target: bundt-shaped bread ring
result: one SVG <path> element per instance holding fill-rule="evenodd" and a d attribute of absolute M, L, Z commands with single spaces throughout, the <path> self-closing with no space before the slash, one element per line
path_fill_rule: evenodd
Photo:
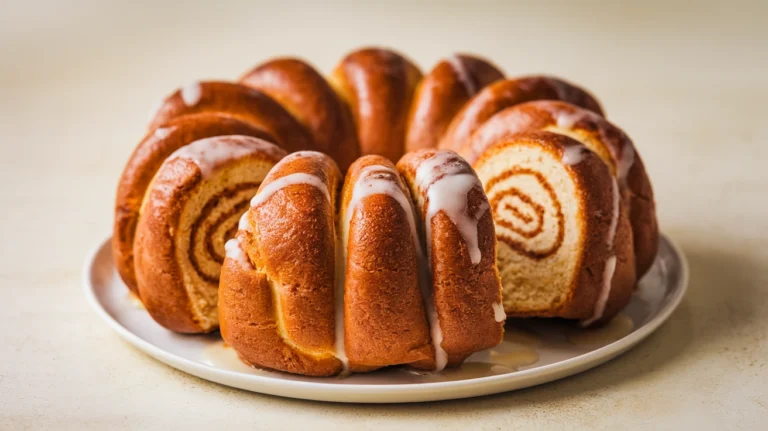
<path fill-rule="evenodd" d="M 493 82 L 503 79 L 503 75 L 501 71 L 487 60 L 466 54 L 457 54 L 441 61 L 423 78 L 416 89 L 410 112 L 405 147 L 406 152 L 427 148 L 436 148 L 452 119 L 468 100 L 480 90 Z"/>
<path fill-rule="evenodd" d="M 535 100 L 562 100 L 585 108 L 602 115 L 602 110 L 596 99 L 584 89 L 557 78 L 540 76 L 527 77 L 498 81 L 486 87 L 470 100 L 454 118 L 448 128 L 439 145 L 442 148 L 458 151 L 479 127 L 499 111 L 514 105 Z"/>
<path fill-rule="evenodd" d="M 400 54 L 386 49 L 364 48 L 346 55 L 327 79 L 299 58 L 279 58 L 263 63 L 242 76 L 238 83 L 201 81 L 179 89 L 164 100 L 122 174 L 116 203 L 113 248 L 118 272 L 158 322 L 172 331 L 198 333 L 221 329 L 222 337 L 251 365 L 307 375 L 326 376 L 404 364 L 418 369 L 435 371 L 458 365 L 473 353 L 494 346 L 502 339 L 505 316 L 559 317 L 578 320 L 584 325 L 603 324 L 627 304 L 637 279 L 654 261 L 658 237 L 652 187 L 629 137 L 602 117 L 601 105 L 586 90 L 559 79 L 541 76 L 507 79 L 491 62 L 468 55 L 455 55 L 438 63 L 423 79 L 419 68 Z"/>
<path fill-rule="evenodd" d="M 330 82 L 341 97 L 350 107 L 355 121 L 362 155 L 370 154 L 381 155 L 395 162 L 403 155 L 408 115 L 415 88 L 422 76 L 420 70 L 410 61 L 401 55 L 389 50 L 373 48 L 367 48 L 350 53 L 338 64 L 330 78 Z"/>
<path fill-rule="evenodd" d="M 261 139 L 238 135 L 201 139 L 181 148 L 168 157 L 155 175 L 145 197 L 137 227 L 134 248 L 135 266 L 139 297 L 150 314 L 160 324 L 173 331 L 191 333 L 212 331 L 218 327 L 217 294 L 221 266 L 225 253 L 224 244 L 236 231 L 241 214 L 248 208 L 248 203 L 267 173 L 286 153 L 278 147 Z"/>
<path fill-rule="evenodd" d="M 406 154 L 396 165 L 409 186 L 424 224 L 427 265 L 435 312 L 438 318 L 440 331 L 436 349 L 437 369 L 458 365 L 472 353 L 498 345 L 503 335 L 503 323 L 506 317 L 502 306 L 499 274 L 496 265 L 496 245 L 493 222 L 489 204 L 481 183 L 469 164 L 452 151 L 428 149 Z M 433 340 L 436 331 L 433 325 Z"/>
<path fill-rule="evenodd" d="M 471 163 L 491 145 L 517 133 L 528 130 L 546 130 L 572 137 L 583 144 L 601 158 L 609 167 L 618 180 L 620 188 L 629 194 L 629 216 L 632 227 L 637 277 L 641 277 L 652 265 L 658 248 L 658 227 L 656 218 L 653 191 L 643 163 L 632 142 L 624 132 L 602 117 L 592 112 L 564 102 L 556 101 L 534 101 L 508 108 L 496 114 L 477 130 L 459 152 Z"/>
<path fill-rule="evenodd" d="M 162 102 L 150 124 L 150 131 L 175 118 L 185 115 L 210 112 L 227 114 L 254 125 L 263 129 L 275 138 L 278 144 L 289 152 L 312 149 L 314 145 L 310 134 L 283 106 L 261 91 L 236 83 L 210 81 L 206 82 L 194 82 L 174 92 Z"/>
<path fill-rule="evenodd" d="M 117 190 L 112 246 L 114 261 L 119 274 L 125 283 L 134 293 L 138 293 L 134 265 L 133 249 L 136 226 L 139 218 L 141 205 L 149 185 L 157 171 L 168 156 L 178 149 L 196 140 L 221 135 L 247 135 L 273 141 L 272 137 L 264 130 L 235 118 L 220 114 L 207 113 L 179 117 L 149 132 L 138 145 L 129 159 L 120 178 Z"/>
<path fill-rule="evenodd" d="M 345 173 L 353 161 L 359 157 L 360 151 L 353 119 L 348 106 L 341 101 L 325 79 L 310 65 L 298 59 L 288 58 L 281 58 L 269 61 L 260 65 L 244 75 L 239 81 L 243 84 L 262 91 L 278 102 L 306 127 L 312 135 L 314 142 L 314 149 L 331 156 Z"/>
<path fill-rule="evenodd" d="M 505 312 L 511 316 L 561 317 L 581 320 L 584 325 L 606 322 L 627 304 L 635 285 L 635 267 L 632 245 L 632 236 L 624 202 L 617 183 L 607 164 L 577 141 L 563 135 L 540 131 L 521 133 L 508 138 L 487 149 L 474 166 L 488 196 L 495 221 L 498 244 L 498 265 L 502 281 Z"/>

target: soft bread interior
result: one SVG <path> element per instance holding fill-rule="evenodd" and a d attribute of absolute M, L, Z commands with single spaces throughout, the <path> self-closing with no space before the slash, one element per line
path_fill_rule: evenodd
<path fill-rule="evenodd" d="M 245 157 L 237 160 L 213 172 L 210 177 L 201 181 L 190 191 L 181 214 L 178 229 L 183 234 L 175 235 L 175 247 L 176 259 L 179 264 L 184 284 L 195 314 L 203 326 L 215 326 L 218 321 L 218 286 L 221 267 L 225 254 L 224 243 L 234 237 L 240 217 L 248 209 L 249 201 L 273 164 L 253 157 Z"/>
<path fill-rule="evenodd" d="M 487 193 L 495 221 L 498 244 L 497 258 L 503 289 L 503 304 L 506 312 L 513 315 L 535 314 L 554 309 L 566 301 L 574 284 L 579 264 L 585 226 L 582 218 L 583 210 L 576 186 L 568 170 L 559 157 L 546 148 L 521 143 L 516 145 L 507 146 L 493 156 L 481 159 L 475 167 Z"/>

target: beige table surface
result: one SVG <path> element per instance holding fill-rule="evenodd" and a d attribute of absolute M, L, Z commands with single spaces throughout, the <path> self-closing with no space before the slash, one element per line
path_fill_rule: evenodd
<path fill-rule="evenodd" d="M 145 2 L 116 6 L 97 1 L 75 3 L 1 0 L 0 15 L 0 289 L 3 313 L 0 328 L 0 429 L 46 428 L 65 429 L 178 429 L 242 427 L 272 429 L 340 430 L 430 428 L 442 429 L 643 428 L 768 429 L 768 107 L 768 6 L 730 1 L 720 5 L 675 1 L 583 3 L 522 2 L 425 4 L 416 1 L 311 5 L 245 2 L 239 5 Z M 81 265 L 89 249 L 109 235 L 114 188 L 124 162 L 141 135 L 149 110 L 163 94 L 196 78 L 233 78 L 262 59 L 281 54 L 302 55 L 327 72 L 348 49 L 370 42 L 397 47 L 428 69 L 436 59 L 458 49 L 493 57 L 510 75 L 543 72 L 561 75 L 589 87 L 601 98 L 609 117 L 628 131 L 641 151 L 655 187 L 662 229 L 682 245 L 693 269 L 689 293 L 668 323 L 634 350 L 597 369 L 545 386 L 483 398 L 417 405 L 340 405 L 290 400 L 231 389 L 191 377 L 152 360 L 117 337 L 87 305 L 80 285 Z"/>

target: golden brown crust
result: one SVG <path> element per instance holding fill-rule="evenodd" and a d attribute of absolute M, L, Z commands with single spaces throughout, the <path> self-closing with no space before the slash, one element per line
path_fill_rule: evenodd
<path fill-rule="evenodd" d="M 503 78 L 503 74 L 492 64 L 484 59 L 469 55 L 458 54 L 438 63 L 421 81 L 416 89 L 409 116 L 405 147 L 406 152 L 427 148 L 435 148 L 455 115 L 470 98 L 487 85 Z"/>
<path fill-rule="evenodd" d="M 583 161 L 571 166 L 576 181 L 584 199 L 585 232 L 591 233 L 584 241 L 584 251 L 577 285 L 574 289 L 570 304 L 566 304 L 558 313 L 557 317 L 585 320 L 591 318 L 603 286 L 606 265 L 612 256 L 616 257 L 615 269 L 611 277 L 611 288 L 607 303 L 598 324 L 608 321 L 627 305 L 635 288 L 636 282 L 636 274 L 631 230 L 626 209 L 627 203 L 625 195 L 620 195 L 621 199 L 617 226 L 612 247 L 606 244 L 606 237 L 610 228 L 613 204 L 612 177 L 607 165 L 596 154 L 589 152 Z M 581 145 L 576 140 L 562 136 L 573 145 Z"/>
<path fill-rule="evenodd" d="M 475 160 L 489 147 L 511 136 L 524 131 L 545 130 L 566 134 L 584 143 L 602 159 L 619 179 L 620 186 L 629 192 L 628 209 L 634 241 L 638 279 L 652 266 L 658 247 L 658 227 L 656 219 L 653 190 L 641 158 L 629 137 L 620 129 L 597 114 L 565 102 L 555 101 L 534 101 L 507 108 L 496 114 L 483 124 L 460 149 L 459 153 L 471 162 Z"/>
<path fill-rule="evenodd" d="M 243 267 L 239 262 L 226 258 L 222 269 L 219 293 L 219 308 L 220 330 L 223 339 L 236 350 L 240 358 L 251 365 L 310 376 L 329 376 L 337 374 L 341 371 L 341 363 L 333 356 L 320 358 L 300 352 L 280 338 L 275 317 L 276 313 L 272 290 L 265 273 L 256 271 L 251 267 Z"/>
<path fill-rule="evenodd" d="M 261 91 L 236 83 L 210 81 L 193 83 L 176 91 L 164 100 L 150 124 L 149 129 L 152 130 L 173 119 L 185 115 L 210 112 L 227 114 L 249 123 L 266 131 L 276 139 L 278 144 L 289 152 L 314 149 L 314 144 L 308 131 L 287 111 L 281 105 Z"/>
<path fill-rule="evenodd" d="M 612 183 L 614 179 L 607 165 L 594 153 L 585 150 L 582 161 L 566 166 L 577 187 L 581 208 L 579 212 L 583 229 L 588 235 L 583 238 L 570 292 L 561 304 L 548 310 L 507 310 L 508 316 L 521 317 L 560 317 L 570 319 L 589 319 L 593 313 L 602 288 L 604 271 L 610 257 L 616 255 L 617 263 L 612 278 L 610 294 L 607 307 L 600 322 L 612 317 L 627 305 L 635 285 L 635 267 L 632 248 L 632 237 L 626 214 L 626 202 L 622 199 L 615 238 L 612 245 L 606 242 L 613 214 L 613 198 Z M 488 148 L 479 158 L 475 165 L 479 165 L 496 156 L 506 148 L 521 145 L 539 148 L 552 154 L 554 158 L 561 159 L 567 147 L 582 146 L 578 141 L 563 135 L 545 131 L 530 131 L 514 135 Z"/>
<path fill-rule="evenodd" d="M 631 222 L 633 241 L 635 252 L 637 276 L 639 280 L 652 266 L 658 253 L 659 231 L 655 205 L 655 201 L 650 180 L 646 173 L 641 157 L 636 153 L 634 162 L 627 175 L 627 189 L 629 193 L 629 218 Z"/>
<path fill-rule="evenodd" d="M 374 154 L 383 156 L 395 162 L 403 155 L 407 119 L 414 91 L 421 77 L 421 73 L 415 65 L 400 54 L 389 50 L 374 48 L 366 48 L 351 53 L 344 58 L 336 68 L 330 78 L 331 83 L 340 96 L 349 104 L 355 121 L 362 155 Z"/>
<path fill-rule="evenodd" d="M 208 179 L 204 177 L 201 167 L 193 160 L 181 157 L 171 157 L 165 161 L 155 176 L 148 190 L 136 230 L 134 245 L 135 269 L 139 295 L 143 304 L 152 317 L 163 326 L 173 331 L 185 333 L 209 332 L 216 329 L 216 325 L 209 325 L 199 319 L 192 306 L 191 299 L 185 286 L 177 245 L 176 236 L 189 233 L 179 229 L 184 208 L 193 191 Z M 283 150 L 263 140 L 242 136 L 223 136 L 211 139 L 230 139 L 252 141 L 267 148 L 267 151 L 254 152 L 239 157 L 227 163 L 240 163 L 250 158 L 276 164 L 285 154 Z"/>
<path fill-rule="evenodd" d="M 280 178 L 295 173 L 305 173 L 319 178 L 327 187 L 331 200 L 318 188 L 305 184 L 290 185 L 276 192 L 264 203 L 251 209 L 249 214 L 253 231 L 252 235 L 247 235 L 246 250 L 257 268 L 265 272 L 269 281 L 279 288 L 283 325 L 287 337 L 296 345 L 309 350 L 332 349 L 333 344 L 335 232 L 334 225 L 335 191 L 340 181 L 341 175 L 335 163 L 327 156 L 319 157 L 290 157 L 273 169 L 263 183 L 261 190 Z"/>
<path fill-rule="evenodd" d="M 374 166 L 382 167 L 381 180 L 395 182 L 410 204 L 410 193 L 392 162 L 380 156 L 364 156 L 353 163 L 345 179 L 341 205 L 341 224 L 349 218 L 344 305 L 345 315 L 346 352 L 350 370 L 369 370 L 376 367 L 434 360 L 434 351 L 430 341 L 429 329 L 419 286 L 418 252 L 411 227 L 412 213 L 408 214 L 397 200 L 387 194 L 373 194 L 362 199 L 351 209 L 356 182 Z M 348 217 L 347 211 L 354 212 Z"/>
<path fill-rule="evenodd" d="M 134 266 L 133 245 L 140 208 L 150 182 L 166 158 L 179 148 L 199 139 L 222 135 L 247 135 L 271 141 L 275 140 L 266 131 L 237 119 L 223 114 L 207 113 L 186 116 L 174 119 L 149 132 L 138 145 L 127 162 L 118 184 L 115 206 L 115 215 L 112 242 L 112 248 L 115 265 L 122 279 L 132 292 L 138 293 Z"/>
<path fill-rule="evenodd" d="M 620 207 L 620 214 L 615 237 L 616 246 L 614 251 L 617 261 L 611 284 L 611 292 L 601 317 L 593 325 L 601 325 L 607 323 L 628 305 L 636 286 L 636 281 L 639 277 L 636 268 L 636 259 L 633 251 L 634 242 L 630 220 L 628 213 L 628 198 L 623 195 Z"/>
<path fill-rule="evenodd" d="M 532 76 L 495 82 L 482 90 L 468 102 L 454 118 L 448 128 L 440 143 L 440 148 L 449 149 L 459 151 L 476 130 L 495 114 L 504 109 L 522 103 L 535 100 L 562 100 L 603 115 L 602 109 L 596 99 L 584 89 L 559 79 L 551 77 L 537 76 Z"/>
<path fill-rule="evenodd" d="M 191 160 L 177 159 L 175 163 L 167 164 L 158 174 L 153 182 L 153 188 L 148 191 L 149 196 L 138 224 L 134 246 L 135 266 L 139 295 L 145 307 L 155 321 L 167 328 L 177 332 L 188 333 L 195 333 L 203 331 L 202 324 L 195 319 L 191 304 L 182 281 L 183 275 L 176 261 L 174 234 L 182 213 L 183 201 L 189 192 L 203 179 L 199 169 Z M 155 202 L 166 202 L 166 205 L 156 205 Z"/>
<path fill-rule="evenodd" d="M 497 321 L 494 312 L 494 304 L 501 304 L 501 284 L 496 263 L 496 244 L 493 221 L 487 198 L 479 182 L 466 194 L 468 214 L 484 213 L 477 221 L 478 246 L 481 258 L 477 264 L 472 263 L 468 246 L 458 227 L 444 211 L 437 213 L 431 221 L 431 226 L 426 218 L 429 202 L 427 190 L 423 190 L 415 183 L 417 170 L 421 164 L 442 150 L 426 149 L 420 151 L 408 153 L 397 164 L 398 169 L 409 184 L 414 194 L 418 193 L 424 201 L 421 217 L 426 224 L 425 229 L 431 229 L 431 257 L 430 261 L 432 290 L 443 336 L 441 345 L 448 355 L 448 366 L 456 366 L 473 353 L 496 345 L 502 340 L 504 323 Z M 465 166 L 461 173 L 476 176 L 470 166 L 457 156 L 450 163 L 461 163 Z M 441 177 L 435 177 L 436 182 Z"/>
<path fill-rule="evenodd" d="M 294 174 L 307 174 L 318 178 L 327 188 L 329 195 L 317 187 L 306 183 L 285 185 L 250 209 L 248 215 L 248 229 L 239 232 L 243 248 L 255 269 L 244 269 L 230 265 L 220 285 L 222 336 L 248 362 L 259 366 L 308 375 L 331 375 L 341 371 L 341 362 L 334 357 L 334 342 L 335 230 L 335 211 L 336 191 L 341 180 L 341 173 L 331 158 L 319 153 L 294 153 L 275 166 L 262 184 L 258 196 L 282 178 Z"/>
<path fill-rule="evenodd" d="M 240 83 L 264 92 L 278 102 L 306 127 L 312 135 L 316 150 L 330 155 L 345 173 L 350 164 L 359 157 L 360 151 L 352 115 L 347 105 L 341 101 L 325 79 L 311 66 L 302 60 L 291 58 L 281 58 L 269 61 L 260 65 L 247 73 L 240 79 Z"/>

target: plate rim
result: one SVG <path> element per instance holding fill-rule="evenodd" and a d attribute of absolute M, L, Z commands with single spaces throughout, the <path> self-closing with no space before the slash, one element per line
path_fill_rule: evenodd
<path fill-rule="evenodd" d="M 666 322 L 678 307 L 689 287 L 689 264 L 679 245 L 665 234 L 660 233 L 660 240 L 666 242 L 680 263 L 680 278 L 672 294 L 652 319 L 628 335 L 607 345 L 575 357 L 538 367 L 502 374 L 454 381 L 392 384 L 365 384 L 343 385 L 331 383 L 302 381 L 282 379 L 266 375 L 248 374 L 224 369 L 176 355 L 155 345 L 132 332 L 115 319 L 104 307 L 96 295 L 92 276 L 96 258 L 103 249 L 111 244 L 111 235 L 101 241 L 88 253 L 82 269 L 82 285 L 87 301 L 107 325 L 127 342 L 160 362 L 202 379 L 248 391 L 299 399 L 336 402 L 385 403 L 422 402 L 466 398 L 515 390 L 553 381 L 588 370 L 604 363 L 625 352 L 646 338 Z M 252 385 L 238 384 L 241 380 Z M 523 384 L 514 384 L 522 380 Z M 252 388 L 258 386 L 258 390 Z"/>

